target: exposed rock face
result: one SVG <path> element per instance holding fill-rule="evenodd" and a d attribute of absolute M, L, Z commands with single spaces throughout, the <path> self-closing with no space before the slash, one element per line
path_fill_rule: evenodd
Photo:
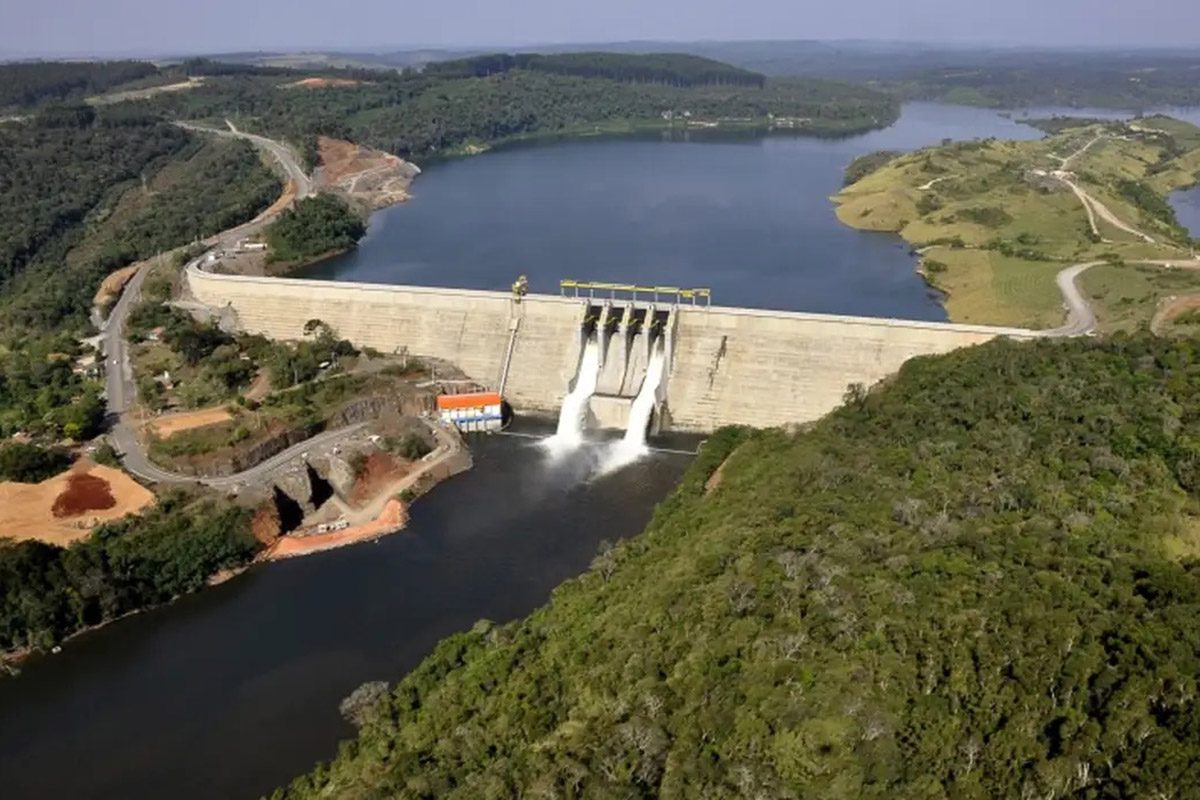
<path fill-rule="evenodd" d="M 344 498 L 349 497 L 353 490 L 356 478 L 355 471 L 348 459 L 353 454 L 330 455 L 327 459 L 313 461 L 313 466 L 335 490 L 339 496 Z"/>
<path fill-rule="evenodd" d="M 291 469 L 275 479 L 274 484 L 285 494 L 301 506 L 306 514 L 314 511 L 312 486 L 306 470 L 302 465 L 300 469 Z"/>

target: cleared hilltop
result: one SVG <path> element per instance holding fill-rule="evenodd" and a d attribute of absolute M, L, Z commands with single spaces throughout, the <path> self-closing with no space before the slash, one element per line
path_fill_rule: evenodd
<path fill-rule="evenodd" d="M 953 321 L 1050 328 L 1062 322 L 1061 297 L 1054 278 L 1069 263 L 1107 262 L 1086 272 L 1084 291 L 1099 304 L 1101 324 L 1110 328 L 1147 323 L 1160 296 L 1200 287 L 1192 275 L 1130 266 L 1134 261 L 1187 262 L 1192 259 L 1190 236 L 1177 222 L 1166 197 L 1171 191 L 1200 182 L 1200 128 L 1170 118 L 1152 117 L 1126 123 L 1074 124 L 1064 120 L 1046 124 L 1055 133 L 1039 141 L 990 140 L 949 143 L 888 159 L 863 158 L 848 171 L 856 180 L 836 197 L 838 218 L 858 229 L 896 232 L 921 252 L 923 272 L 931 283 L 946 294 L 945 305 Z M 1141 282 L 1131 299 L 1114 309 L 1111 302 L 1131 279 Z"/>

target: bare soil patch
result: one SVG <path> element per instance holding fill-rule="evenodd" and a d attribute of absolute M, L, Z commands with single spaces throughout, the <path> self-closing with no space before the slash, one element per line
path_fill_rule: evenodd
<path fill-rule="evenodd" d="M 387 487 L 404 477 L 411 471 L 410 465 L 385 452 L 375 451 L 368 455 L 351 492 L 350 499 L 351 504 L 358 506 L 365 504 L 374 498 Z"/>
<path fill-rule="evenodd" d="M 305 88 L 309 89 L 316 88 L 343 87 L 356 86 L 366 83 L 363 81 L 344 78 L 336 78 L 310 77 L 290 83 L 284 85 L 285 88 Z"/>
<path fill-rule="evenodd" d="M 144 262 L 139 262 L 119 269 L 109 274 L 101 283 L 94 298 L 93 304 L 101 307 L 109 305 L 120 295 L 125 285 L 134 275 Z"/>
<path fill-rule="evenodd" d="M 258 216 L 264 218 L 272 216 L 281 212 L 292 204 L 296 197 L 297 193 L 297 187 L 295 181 L 289 178 L 286 183 L 282 193 L 278 199 Z"/>
<path fill-rule="evenodd" d="M 166 439 L 180 432 L 222 423 L 229 421 L 232 417 L 229 411 L 224 407 L 197 410 L 166 415 L 157 418 L 147 423 L 148 430 L 160 438 Z"/>
<path fill-rule="evenodd" d="M 408 511 L 403 502 L 394 498 L 387 501 L 381 514 L 373 521 L 331 533 L 301 536 L 283 536 L 264 555 L 265 559 L 274 560 L 303 555 L 372 540 L 396 531 L 405 526 L 408 520 Z"/>
<path fill-rule="evenodd" d="M 251 521 L 251 530 L 256 539 L 264 544 L 269 546 L 279 539 L 282 534 L 282 525 L 278 509 L 271 503 L 265 503 L 256 510 Z"/>
<path fill-rule="evenodd" d="M 119 91 L 88 98 L 87 102 L 94 105 L 107 105 L 125 101 L 146 99 L 159 94 L 183 91 L 195 88 L 205 83 L 205 76 L 193 76 L 184 81 L 176 83 L 123 91 Z"/>
<path fill-rule="evenodd" d="M 729 458 L 727 457 L 710 476 L 706 481 L 705 486 L 705 495 L 709 494 L 718 488 L 722 484 L 724 476 L 724 470 Z"/>
<path fill-rule="evenodd" d="M 82 460 L 69 470 L 37 484 L 0 482 L 0 532 L 5 536 L 20 540 L 34 539 L 62 546 L 88 535 L 96 525 L 145 509 L 154 501 L 154 495 L 122 471 Z"/>
<path fill-rule="evenodd" d="M 1171 324 L 1176 318 L 1187 312 L 1200 309 L 1200 295 L 1188 295 L 1173 298 L 1162 304 L 1152 319 L 1150 326 L 1152 333 L 1161 334 L 1165 328 Z"/>
<path fill-rule="evenodd" d="M 407 200 L 412 180 L 420 172 L 417 167 L 393 155 L 345 141 L 321 136 L 317 141 L 321 164 L 316 176 L 319 188 L 336 191 L 376 209 Z"/>

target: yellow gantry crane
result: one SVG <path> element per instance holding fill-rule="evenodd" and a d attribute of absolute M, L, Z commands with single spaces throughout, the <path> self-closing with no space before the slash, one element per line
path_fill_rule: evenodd
<path fill-rule="evenodd" d="M 630 294 L 635 302 L 639 294 L 648 295 L 657 303 L 662 296 L 673 297 L 676 304 L 689 300 L 694 306 L 698 299 L 703 300 L 705 307 L 711 304 L 711 288 L 686 288 L 663 286 L 645 286 L 633 284 L 627 284 L 570 280 L 560 280 L 560 292 L 565 296 L 570 290 L 575 297 L 580 297 L 582 292 L 586 292 L 589 298 L 595 298 L 597 292 L 609 294 L 609 299 L 616 299 L 617 293 Z"/>

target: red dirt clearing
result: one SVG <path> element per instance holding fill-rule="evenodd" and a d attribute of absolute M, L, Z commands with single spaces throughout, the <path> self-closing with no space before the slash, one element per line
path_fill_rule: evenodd
<path fill-rule="evenodd" d="M 51 511 L 55 518 L 74 516 L 90 511 L 106 510 L 114 507 L 116 503 L 111 487 L 107 481 L 97 476 L 85 473 L 73 473 L 68 477 L 66 487 L 54 500 Z"/>
<path fill-rule="evenodd" d="M 359 506 L 374 498 L 381 490 L 407 474 L 411 469 L 404 463 L 387 453 L 375 451 L 366 458 L 361 472 L 354 485 L 349 499 L 352 505 Z"/>

